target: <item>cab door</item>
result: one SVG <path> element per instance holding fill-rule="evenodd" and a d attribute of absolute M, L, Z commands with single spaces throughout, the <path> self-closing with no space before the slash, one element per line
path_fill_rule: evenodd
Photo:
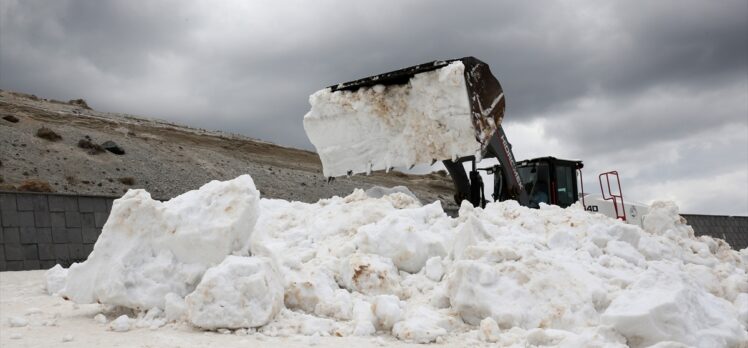
<path fill-rule="evenodd" d="M 553 165 L 552 175 L 553 175 L 551 191 L 551 203 L 564 208 L 574 204 L 577 200 L 578 195 L 576 187 L 576 167 L 571 163 L 558 162 Z"/>

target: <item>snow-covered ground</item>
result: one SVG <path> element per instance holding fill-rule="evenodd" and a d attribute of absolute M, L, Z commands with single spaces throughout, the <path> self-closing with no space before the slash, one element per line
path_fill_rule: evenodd
<path fill-rule="evenodd" d="M 355 191 L 348 196 L 322 200 L 314 204 L 261 199 L 249 175 L 229 181 L 211 183 L 165 203 L 152 200 L 145 191 L 134 190 L 117 201 L 89 260 L 65 270 L 57 267 L 43 275 L 38 272 L 2 273 L 0 344 L 52 345 L 69 339 L 81 345 L 150 345 L 154 346 L 247 345 L 397 346 L 412 342 L 451 346 L 497 345 L 501 346 L 618 347 L 748 347 L 748 249 L 737 252 L 720 240 L 694 236 L 672 203 L 655 202 L 644 220 L 644 229 L 584 211 L 576 206 L 564 209 L 548 205 L 535 210 L 518 206 L 515 202 L 490 203 L 484 210 L 462 205 L 457 219 L 446 216 L 438 202 L 424 205 L 402 190 Z M 41 282 L 53 296 L 44 296 L 39 288 Z"/>
<path fill-rule="evenodd" d="M 404 347 L 412 345 L 385 336 L 375 337 L 317 337 L 310 336 L 272 337 L 255 333 L 245 335 L 241 332 L 223 333 L 215 331 L 204 331 L 187 324 L 167 324 L 157 330 L 136 327 L 123 332 L 114 331 L 110 327 L 110 322 L 115 320 L 119 315 L 126 314 L 133 316 L 129 311 L 119 310 L 110 310 L 99 304 L 78 305 L 59 297 L 49 296 L 44 289 L 44 271 L 26 271 L 22 272 L 0 272 L 0 347 L 162 347 L 166 348 L 213 347 L 268 347 L 308 347 L 313 344 L 326 347 L 357 347 L 364 348 L 385 346 L 390 347 Z"/>

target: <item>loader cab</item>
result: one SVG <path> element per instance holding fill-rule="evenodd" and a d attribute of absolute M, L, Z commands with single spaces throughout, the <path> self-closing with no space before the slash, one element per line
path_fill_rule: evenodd
<path fill-rule="evenodd" d="M 529 207 L 539 208 L 540 203 L 555 205 L 565 208 L 575 203 L 578 199 L 580 190 L 577 185 L 577 171 L 583 167 L 583 161 L 558 159 L 551 156 L 519 161 L 516 165 L 521 181 L 522 186 L 529 197 Z M 502 200 L 500 175 L 494 175 L 495 185 L 494 199 Z"/>
<path fill-rule="evenodd" d="M 559 159 L 552 157 L 543 157 L 522 161 L 516 164 L 521 178 L 523 187 L 530 197 L 530 207 L 538 208 L 540 203 L 556 205 L 565 208 L 575 203 L 578 199 L 579 192 L 577 185 L 576 172 L 584 166 L 581 161 Z"/>

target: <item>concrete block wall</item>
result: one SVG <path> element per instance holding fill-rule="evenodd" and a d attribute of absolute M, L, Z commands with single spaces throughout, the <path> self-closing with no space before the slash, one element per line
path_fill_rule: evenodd
<path fill-rule="evenodd" d="M 725 216 L 711 215 L 683 214 L 682 216 L 687 219 L 688 224 L 692 226 L 696 235 L 707 235 L 725 240 L 733 249 L 740 250 L 748 247 L 748 217 L 744 216 Z"/>
<path fill-rule="evenodd" d="M 0 192 L 0 271 L 47 269 L 58 263 L 66 267 L 75 262 L 84 261 L 92 249 L 111 210 L 112 202 L 117 197 L 85 196 L 43 193 Z"/>

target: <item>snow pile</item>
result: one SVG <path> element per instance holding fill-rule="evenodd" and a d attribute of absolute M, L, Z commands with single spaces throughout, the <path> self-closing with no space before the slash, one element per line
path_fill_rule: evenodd
<path fill-rule="evenodd" d="M 475 139 L 462 62 L 456 61 L 442 68 L 414 75 L 406 85 L 376 85 L 370 88 L 361 88 L 356 91 L 332 91 L 328 88 L 318 91 L 308 98 L 312 108 L 304 117 L 304 128 L 310 140 L 315 146 L 322 162 L 324 175 L 328 177 L 345 175 L 350 171 L 357 173 L 429 163 L 436 159 L 441 160 L 473 155 L 480 150 L 480 144 Z"/>
<path fill-rule="evenodd" d="M 115 201 L 109 219 L 86 262 L 70 266 L 65 287 L 60 294 L 79 303 L 92 303 L 97 302 L 144 310 L 155 307 L 164 308 L 164 298 L 169 293 L 174 293 L 182 298 L 193 291 L 207 269 L 221 262 L 229 254 L 247 252 L 247 244 L 258 216 L 259 195 L 250 176 L 244 175 L 233 180 L 224 182 L 213 181 L 195 191 L 191 191 L 163 203 L 152 199 L 145 190 L 130 190 L 122 198 Z"/>
<path fill-rule="evenodd" d="M 128 328 L 172 322 L 189 322 L 199 327 L 275 336 L 307 335 L 313 343 L 321 336 L 363 336 L 387 334 L 402 340 L 424 343 L 471 344 L 489 343 L 501 346 L 566 346 L 645 347 L 663 342 L 669 346 L 732 347 L 748 344 L 748 291 L 748 249 L 737 252 L 720 240 L 695 236 L 672 203 L 655 203 L 644 220 L 645 230 L 573 206 L 567 209 L 544 205 L 539 209 L 527 209 L 514 202 L 492 203 L 483 209 L 462 205 L 457 219 L 446 216 L 438 202 L 424 205 L 408 194 L 396 192 L 375 198 L 358 189 L 348 196 L 325 199 L 313 204 L 270 199 L 259 200 L 259 217 L 255 226 L 221 256 L 198 264 L 202 267 L 177 287 L 169 277 L 144 287 L 142 278 L 163 261 L 149 256 L 165 249 L 135 249 L 127 255 L 138 261 L 137 266 L 117 268 L 117 273 L 80 278 L 100 280 L 89 287 L 116 290 L 128 283 L 131 291 L 105 297 L 95 292 L 104 303 L 149 309 L 133 303 L 153 304 L 153 308 L 134 322 L 126 321 Z M 252 190 L 231 181 L 223 191 L 217 183 L 203 188 L 193 197 L 215 197 L 193 204 L 211 207 L 225 199 L 247 200 Z M 103 258 L 107 236 L 97 243 L 91 261 L 114 266 L 124 261 L 115 253 Z M 220 211 L 194 209 L 195 219 L 239 221 L 221 206 Z M 118 232 L 125 229 L 123 202 L 118 202 L 106 229 Z M 151 224 L 169 232 L 170 220 L 154 220 L 146 215 Z M 65 293 L 69 290 L 77 265 L 70 270 Z M 202 254 L 203 244 L 195 244 L 193 258 Z M 121 245 L 139 245 L 134 237 Z M 205 227 L 206 240 L 216 230 Z M 258 214 L 255 209 L 245 209 L 244 214 Z M 176 270 L 187 262 L 173 262 Z M 223 192 L 220 199 L 208 192 Z M 124 318 L 112 328 L 126 324 Z M 149 233 L 159 234 L 154 226 Z"/>

